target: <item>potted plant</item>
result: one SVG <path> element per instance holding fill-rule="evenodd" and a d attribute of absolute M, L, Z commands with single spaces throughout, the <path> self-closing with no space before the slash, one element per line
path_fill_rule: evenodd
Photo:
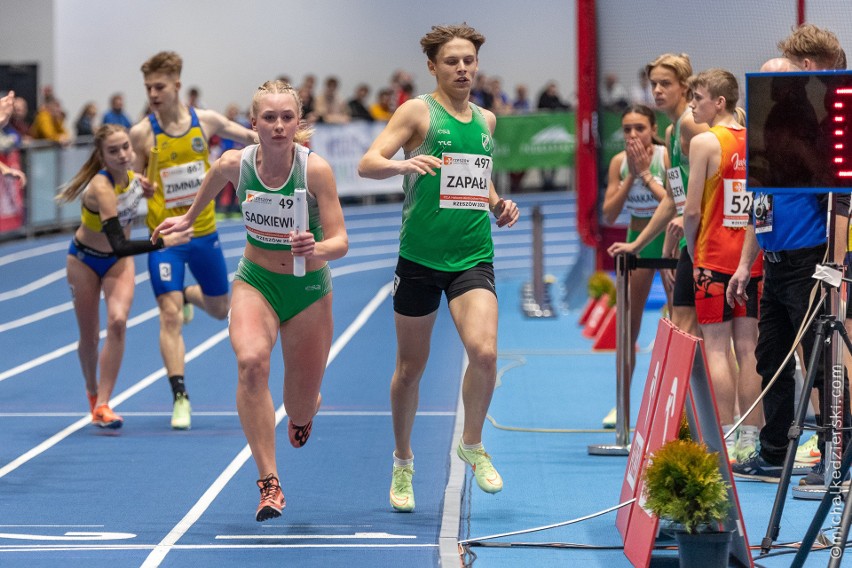
<path fill-rule="evenodd" d="M 666 443 L 652 455 L 644 474 L 644 495 L 647 500 L 644 506 L 659 518 L 666 519 L 682 526 L 683 530 L 676 533 L 679 552 L 679 560 L 681 568 L 717 567 L 724 568 L 728 566 L 729 549 L 732 533 L 717 530 L 719 523 L 727 517 L 729 503 L 727 495 L 728 488 L 719 471 L 718 454 L 709 452 L 705 445 L 691 440 L 676 439 Z"/>

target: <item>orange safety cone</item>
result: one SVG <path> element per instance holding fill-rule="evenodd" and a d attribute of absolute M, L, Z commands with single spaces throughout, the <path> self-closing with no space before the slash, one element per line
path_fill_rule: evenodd
<path fill-rule="evenodd" d="M 589 318 L 591 313 L 595 306 L 598 300 L 593 297 L 589 297 L 581 312 L 580 319 L 579 317 L 578 325 L 585 326 Z"/>
<path fill-rule="evenodd" d="M 617 311 L 615 306 L 612 306 L 604 318 L 594 339 L 592 349 L 597 351 L 612 350 L 616 350 L 616 315 Z"/>
<path fill-rule="evenodd" d="M 598 299 L 592 309 L 582 332 L 582 335 L 587 338 L 592 338 L 596 336 L 607 314 L 610 310 L 609 301 L 609 296 L 605 295 Z"/>

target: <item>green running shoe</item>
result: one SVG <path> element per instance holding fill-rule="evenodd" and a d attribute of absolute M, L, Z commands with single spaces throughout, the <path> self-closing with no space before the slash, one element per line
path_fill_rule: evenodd
<path fill-rule="evenodd" d="M 193 320 L 194 316 L 194 305 L 188 302 L 184 302 L 182 309 L 182 313 L 183 323 L 185 325 L 189 323 Z"/>
<path fill-rule="evenodd" d="M 171 425 L 172 429 L 185 430 L 191 429 L 191 408 L 187 393 L 177 393 L 175 397 Z"/>
<path fill-rule="evenodd" d="M 503 487 L 503 482 L 501 477 L 492 464 L 490 455 L 486 453 L 484 449 L 478 449 L 469 451 L 464 449 L 460 440 L 457 450 L 457 455 L 465 462 L 471 465 L 478 485 L 484 491 L 492 494 L 501 491 Z"/>
<path fill-rule="evenodd" d="M 412 480 L 414 473 L 414 469 L 412 465 L 407 466 L 393 466 L 392 481 L 390 491 L 390 503 L 396 511 L 405 512 L 410 512 L 414 510 L 415 502 L 412 484 Z"/>

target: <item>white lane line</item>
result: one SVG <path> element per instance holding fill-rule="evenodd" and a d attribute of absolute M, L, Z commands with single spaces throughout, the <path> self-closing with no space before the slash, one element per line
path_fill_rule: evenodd
<path fill-rule="evenodd" d="M 30 283 L 6 292 L 0 293 L 0 301 L 5 301 L 23 296 L 31 292 L 44 287 L 54 282 L 65 278 L 67 269 L 63 268 L 46 275 Z"/>
<path fill-rule="evenodd" d="M 0 266 L 21 260 L 29 259 L 38 256 L 68 249 L 69 245 L 67 239 L 60 242 L 44 245 L 29 249 L 22 250 L 17 252 L 8 254 L 0 257 Z"/>
<path fill-rule="evenodd" d="M 0 374 L 0 382 L 36 367 L 51 361 L 76 350 L 79 342 L 75 341 L 62 347 L 19 365 Z M 128 320 L 127 325 L 128 329 L 154 318 L 158 316 L 159 308 L 153 308 L 145 312 Z M 106 329 L 100 331 L 99 336 L 102 339 L 106 337 Z"/>
<path fill-rule="evenodd" d="M 422 549 L 437 548 L 438 544 L 430 543 L 417 544 L 413 543 L 337 543 L 327 544 L 313 543 L 311 544 L 224 544 L 172 545 L 171 550 L 190 550 L 194 551 L 213 550 L 263 550 L 286 549 L 385 549 L 418 548 Z M 112 545 L 0 545 L 0 553 L 45 552 L 109 551 L 148 550 L 156 549 L 158 545 L 140 544 L 141 545 L 117 544 Z"/>
<path fill-rule="evenodd" d="M 218 477 L 189 511 L 161 541 L 146 559 L 140 568 L 152 568 L 160 566 L 168 553 L 177 542 L 195 523 L 203 514 L 227 484 L 251 456 L 251 449 L 246 445 Z M 390 293 L 393 284 L 389 283 L 381 287 L 372 300 L 366 305 L 355 319 L 332 345 L 326 367 L 330 364 L 385 300 Z M 276 428 L 286 415 L 283 403 L 276 411 Z"/>
<path fill-rule="evenodd" d="M 91 423 L 91 416 L 85 416 L 39 444 L 4 466 L 0 468 L 0 479 L 46 451 L 66 438 Z M 114 408 L 129 398 L 166 375 L 165 368 L 160 368 L 110 400 L 110 406 Z M 203 342 L 186 354 L 185 360 L 188 362 L 198 357 L 228 337 L 228 330 L 224 329 Z"/>
<path fill-rule="evenodd" d="M 0 333 L 24 326 L 73 309 L 73 302 L 69 301 L 23 317 L 6 323 L 0 324 Z M 135 284 L 137 285 L 150 279 L 150 274 L 146 271 L 135 275 Z M 101 293 L 100 298 L 103 299 L 103 293 Z"/>
<path fill-rule="evenodd" d="M 402 535 L 379 532 L 357 532 L 353 534 L 285 534 L 271 535 L 267 534 L 261 535 L 256 534 L 252 535 L 216 535 L 215 540 L 294 540 L 328 540 L 339 539 L 343 540 L 348 539 L 416 539 L 417 535 Z"/>
<path fill-rule="evenodd" d="M 457 404 L 456 417 L 449 451 L 450 457 L 450 470 L 444 496 L 441 525 L 439 535 L 440 557 L 442 566 L 454 566 L 459 564 L 459 551 L 458 546 L 461 511 L 461 502 L 465 481 L 465 464 L 457 458 L 455 448 L 462 435 L 464 424 L 464 408 L 462 395 L 464 380 L 464 376 L 469 360 L 466 352 L 463 352 L 463 357 L 460 374 L 460 383 Z"/>

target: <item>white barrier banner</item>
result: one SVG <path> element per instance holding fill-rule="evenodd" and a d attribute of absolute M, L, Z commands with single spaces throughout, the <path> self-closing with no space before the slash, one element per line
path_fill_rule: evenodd
<path fill-rule="evenodd" d="M 333 169 L 339 196 L 356 196 L 395 193 L 402 193 L 402 176 L 395 176 L 382 180 L 366 179 L 359 177 L 357 170 L 358 164 L 361 158 L 381 131 L 386 126 L 386 122 L 372 122 L 359 121 L 341 125 L 317 124 L 309 144 L 312 149 L 329 162 Z M 404 159 L 401 149 L 393 159 Z"/>

